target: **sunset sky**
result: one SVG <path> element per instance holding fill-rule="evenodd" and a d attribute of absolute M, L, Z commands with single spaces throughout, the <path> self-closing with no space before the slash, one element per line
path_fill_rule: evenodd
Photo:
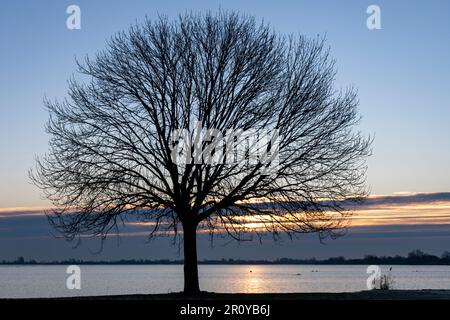
<path fill-rule="evenodd" d="M 76 249 L 62 240 L 53 239 L 50 228 L 42 212 L 49 204 L 29 181 L 28 171 L 33 165 L 35 156 L 46 153 L 48 138 L 43 129 L 48 116 L 42 102 L 44 96 L 61 99 L 65 96 L 67 80 L 75 70 L 75 57 L 81 58 L 101 50 L 110 36 L 147 16 L 154 19 L 159 13 L 173 17 L 188 10 L 196 11 L 230 9 L 253 15 L 268 22 L 280 33 L 300 33 L 308 36 L 325 35 L 338 67 L 336 86 L 341 89 L 351 85 L 358 88 L 362 121 L 358 129 L 375 137 L 372 156 L 368 162 L 367 182 L 371 190 L 369 201 L 357 208 L 347 235 L 322 246 L 314 235 L 303 236 L 298 240 L 274 244 L 268 241 L 264 246 L 254 243 L 222 246 L 227 240 L 218 240 L 218 249 L 210 249 L 207 240 L 200 242 L 200 258 L 255 258 L 353 256 L 368 254 L 404 254 L 415 248 L 438 254 L 450 247 L 450 202 L 450 5 L 449 1 L 358 1 L 286 1 L 282 3 L 275 1 L 147 1 L 121 2 L 76 0 L 72 1 L 4 1 L 0 8 L 0 153 L 0 259 L 13 259 L 20 255 L 37 259 L 53 259 L 79 257 L 90 259 L 129 258 L 177 258 L 177 247 L 167 250 L 168 239 L 158 240 L 150 244 L 145 243 L 145 225 L 127 225 L 120 247 L 114 239 L 108 242 L 103 253 L 94 256 L 90 253 L 99 248 L 98 240 L 85 240 L 86 244 Z M 76 3 L 81 9 L 81 30 L 67 30 L 66 25 L 66 7 Z M 377 3 L 381 10 L 382 30 L 367 30 L 367 6 Z"/>

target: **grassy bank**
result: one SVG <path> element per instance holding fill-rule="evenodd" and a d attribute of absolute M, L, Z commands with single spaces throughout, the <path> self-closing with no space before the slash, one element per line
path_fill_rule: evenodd
<path fill-rule="evenodd" d="M 143 301 L 147 300 L 156 301 L 154 300 L 169 301 L 212 301 L 225 300 L 230 301 L 234 300 L 239 301 L 250 301 L 254 300 L 261 301 L 265 300 L 270 301 L 276 300 L 281 301 L 286 300 L 290 301 L 295 300 L 450 300 L 450 290 L 373 290 L 369 291 L 352 292 L 338 293 L 267 293 L 255 294 L 233 293 L 221 293 L 203 292 L 197 296 L 186 296 L 181 293 L 159 294 L 116 295 L 106 296 L 95 296 L 81 297 L 59 298 L 29 299 L 30 300 L 139 300 Z"/>

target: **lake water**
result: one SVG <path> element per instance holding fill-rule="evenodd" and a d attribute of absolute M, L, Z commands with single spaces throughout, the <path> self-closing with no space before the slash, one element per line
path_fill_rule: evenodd
<path fill-rule="evenodd" d="M 67 266 L 56 266 L 0 266 L 0 298 L 47 297 L 130 294 L 165 293 L 181 291 L 183 287 L 183 269 L 181 265 L 81 265 L 81 290 L 68 290 L 66 284 L 66 280 L 69 275 L 66 272 Z M 339 266 L 333 265 L 202 265 L 199 268 L 201 289 L 206 291 L 223 292 L 257 293 L 268 292 L 278 293 L 287 292 L 342 292 L 367 290 L 367 265 Z M 394 281 L 393 289 L 450 289 L 450 266 L 392 266 L 390 273 Z M 382 274 L 388 273 L 388 266 L 381 266 Z"/>

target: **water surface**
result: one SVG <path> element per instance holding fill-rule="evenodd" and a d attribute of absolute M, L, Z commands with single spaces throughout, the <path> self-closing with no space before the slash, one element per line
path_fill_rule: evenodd
<path fill-rule="evenodd" d="M 40 266 L 0 266 L 0 298 L 51 297 L 102 295 L 163 293 L 176 292 L 183 290 L 183 267 L 179 265 L 81 265 L 81 290 L 67 290 L 66 281 L 69 276 L 66 272 L 67 266 L 62 265 Z M 368 265 L 354 265 L 350 266 L 334 265 L 200 265 L 199 269 L 201 289 L 206 291 L 236 293 L 259 293 L 308 292 L 346 292 L 367 290 L 366 282 L 370 274 L 366 273 Z M 394 281 L 394 289 L 450 289 L 450 266 L 392 266 L 391 276 Z M 389 266 L 381 266 L 382 272 L 387 274 Z"/>

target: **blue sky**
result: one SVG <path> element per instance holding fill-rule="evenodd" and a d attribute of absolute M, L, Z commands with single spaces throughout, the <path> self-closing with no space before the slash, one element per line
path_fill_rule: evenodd
<path fill-rule="evenodd" d="M 151 18 L 161 13 L 172 17 L 189 10 L 198 11 L 224 9 L 231 9 L 263 18 L 281 33 L 300 33 L 310 36 L 326 34 L 338 67 L 337 87 L 355 86 L 359 89 L 360 109 L 363 119 L 360 130 L 375 136 L 374 153 L 369 161 L 368 182 L 374 194 L 389 194 L 402 191 L 419 192 L 450 191 L 450 141 L 450 85 L 450 21 L 448 17 L 450 6 L 449 1 L 302 1 L 217 1 L 43 1 L 2 1 L 0 16 L 1 47 L 0 54 L 0 151 L 0 207 L 38 206 L 47 204 L 28 180 L 27 171 L 33 164 L 34 157 L 47 151 L 47 137 L 43 129 L 47 116 L 42 104 L 42 97 L 63 98 L 66 90 L 66 81 L 75 70 L 74 58 L 94 53 L 103 48 L 108 37 L 147 16 Z M 370 30 L 366 28 L 367 6 L 374 3 L 381 7 L 382 30 Z M 67 30 L 66 25 L 66 7 L 75 3 L 81 7 L 81 30 Z"/>
<path fill-rule="evenodd" d="M 48 115 L 42 104 L 43 97 L 64 98 L 67 86 L 66 81 L 75 70 L 74 58 L 93 54 L 104 47 L 106 40 L 117 31 L 124 30 L 131 24 L 162 14 L 172 17 L 190 10 L 197 11 L 229 9 L 253 15 L 268 22 L 280 33 L 300 33 L 311 37 L 326 34 L 333 55 L 337 60 L 338 73 L 336 81 L 337 89 L 352 85 L 359 89 L 360 109 L 363 119 L 359 129 L 368 134 L 374 135 L 373 156 L 369 159 L 368 182 L 373 194 L 386 195 L 398 192 L 450 192 L 450 58 L 450 1 L 443 1 L 254 1 L 83 1 L 79 0 L 67 1 L 16 1 L 2 1 L 0 12 L 0 208 L 47 206 L 40 193 L 29 181 L 27 172 L 33 165 L 35 156 L 46 152 L 48 138 L 44 131 L 44 125 Z M 368 30 L 366 26 L 367 8 L 371 4 L 377 4 L 381 9 L 382 30 Z M 81 8 L 81 30 L 66 29 L 67 5 L 76 4 Z M 5 249 L 8 245 L 3 238 L 2 245 Z M 439 250 L 442 246 L 436 245 L 434 250 Z"/>

